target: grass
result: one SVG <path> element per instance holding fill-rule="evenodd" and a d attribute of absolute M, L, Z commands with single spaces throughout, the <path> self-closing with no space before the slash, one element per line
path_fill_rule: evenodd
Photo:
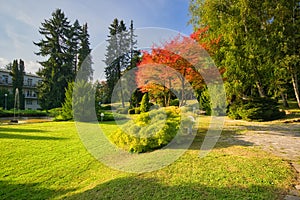
<path fill-rule="evenodd" d="M 201 143 L 203 139 L 208 118 L 204 117 L 204 121 L 201 125 L 200 131 L 190 149 L 174 163 L 158 171 L 141 174 L 131 174 L 110 169 L 99 162 L 89 154 L 81 142 L 77 133 L 74 122 L 53 122 L 16 125 L 0 125 L 0 160 L 1 164 L 0 173 L 0 199 L 281 199 L 283 194 L 287 193 L 294 181 L 294 172 L 286 161 L 266 153 L 255 147 L 249 146 L 238 146 L 219 143 L 209 155 L 201 159 L 198 156 Z M 110 135 L 117 127 L 114 122 L 103 122 L 99 125 Z"/>

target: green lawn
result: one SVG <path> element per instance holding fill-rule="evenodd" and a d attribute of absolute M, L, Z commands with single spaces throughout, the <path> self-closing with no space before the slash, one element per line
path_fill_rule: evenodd
<path fill-rule="evenodd" d="M 103 165 L 90 155 L 82 144 L 76 131 L 74 122 L 50 122 L 43 123 L 16 125 L 0 125 L 0 160 L 1 164 L 0 173 L 0 199 L 231 199 L 281 199 L 283 194 L 287 193 L 294 181 L 294 173 L 287 162 L 266 153 L 255 147 L 249 146 L 232 146 L 225 144 L 219 144 L 209 155 L 202 159 L 198 158 L 200 145 L 204 135 L 200 132 L 192 146 L 179 160 L 165 168 L 151 173 L 137 174 L 126 173 L 113 170 Z M 108 131 L 116 130 L 116 125 L 112 122 L 105 122 L 101 126 Z M 201 130 L 206 130 L 203 126 Z"/>

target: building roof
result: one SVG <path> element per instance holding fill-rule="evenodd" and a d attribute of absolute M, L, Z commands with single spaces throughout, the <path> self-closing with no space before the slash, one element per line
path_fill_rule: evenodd
<path fill-rule="evenodd" d="M 41 77 L 35 74 L 31 73 L 24 72 L 26 73 L 23 75 L 28 76 L 39 78 L 41 78 Z M 10 70 L 4 69 L 5 68 L 0 68 L 0 72 L 9 73 L 10 73 Z"/>

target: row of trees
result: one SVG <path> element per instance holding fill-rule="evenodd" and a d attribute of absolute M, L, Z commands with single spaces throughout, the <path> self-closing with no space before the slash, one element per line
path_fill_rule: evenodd
<path fill-rule="evenodd" d="M 300 0 L 281 0 L 277 1 L 265 0 L 260 1 L 242 0 L 229 1 L 201 0 L 190 0 L 190 12 L 191 18 L 190 22 L 196 30 L 200 28 L 208 27 L 208 37 L 213 38 L 217 38 L 221 36 L 220 47 L 216 49 L 213 57 L 218 66 L 223 66 L 227 69 L 224 75 L 226 79 L 226 91 L 229 96 L 236 96 L 241 98 L 257 96 L 264 97 L 282 97 L 284 103 L 287 107 L 287 96 L 296 98 L 300 108 L 299 77 L 300 51 L 300 36 L 299 32 L 300 22 Z M 293 94 L 290 92 L 292 87 Z"/>
<path fill-rule="evenodd" d="M 89 46 L 89 37 L 87 24 L 80 25 L 77 19 L 72 25 L 61 9 L 58 9 L 53 12 L 51 18 L 43 22 L 38 32 L 44 37 L 39 41 L 33 43 L 39 47 L 39 50 L 36 54 L 45 58 L 45 61 L 38 62 L 42 65 L 37 74 L 42 77 L 43 81 L 41 85 L 39 85 L 39 92 L 40 104 L 43 109 L 60 108 L 65 99 L 65 92 L 69 83 L 74 82 L 78 71 L 80 71 L 80 79 L 87 81 L 91 80 L 93 72 L 92 67 L 92 59 L 90 55 L 91 50 Z"/>

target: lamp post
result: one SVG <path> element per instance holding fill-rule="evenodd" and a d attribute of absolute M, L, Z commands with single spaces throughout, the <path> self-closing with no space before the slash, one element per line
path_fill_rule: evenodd
<path fill-rule="evenodd" d="M 4 96 L 5 94 L 5 110 L 7 110 L 7 98 L 8 94 L 5 93 Z"/>

